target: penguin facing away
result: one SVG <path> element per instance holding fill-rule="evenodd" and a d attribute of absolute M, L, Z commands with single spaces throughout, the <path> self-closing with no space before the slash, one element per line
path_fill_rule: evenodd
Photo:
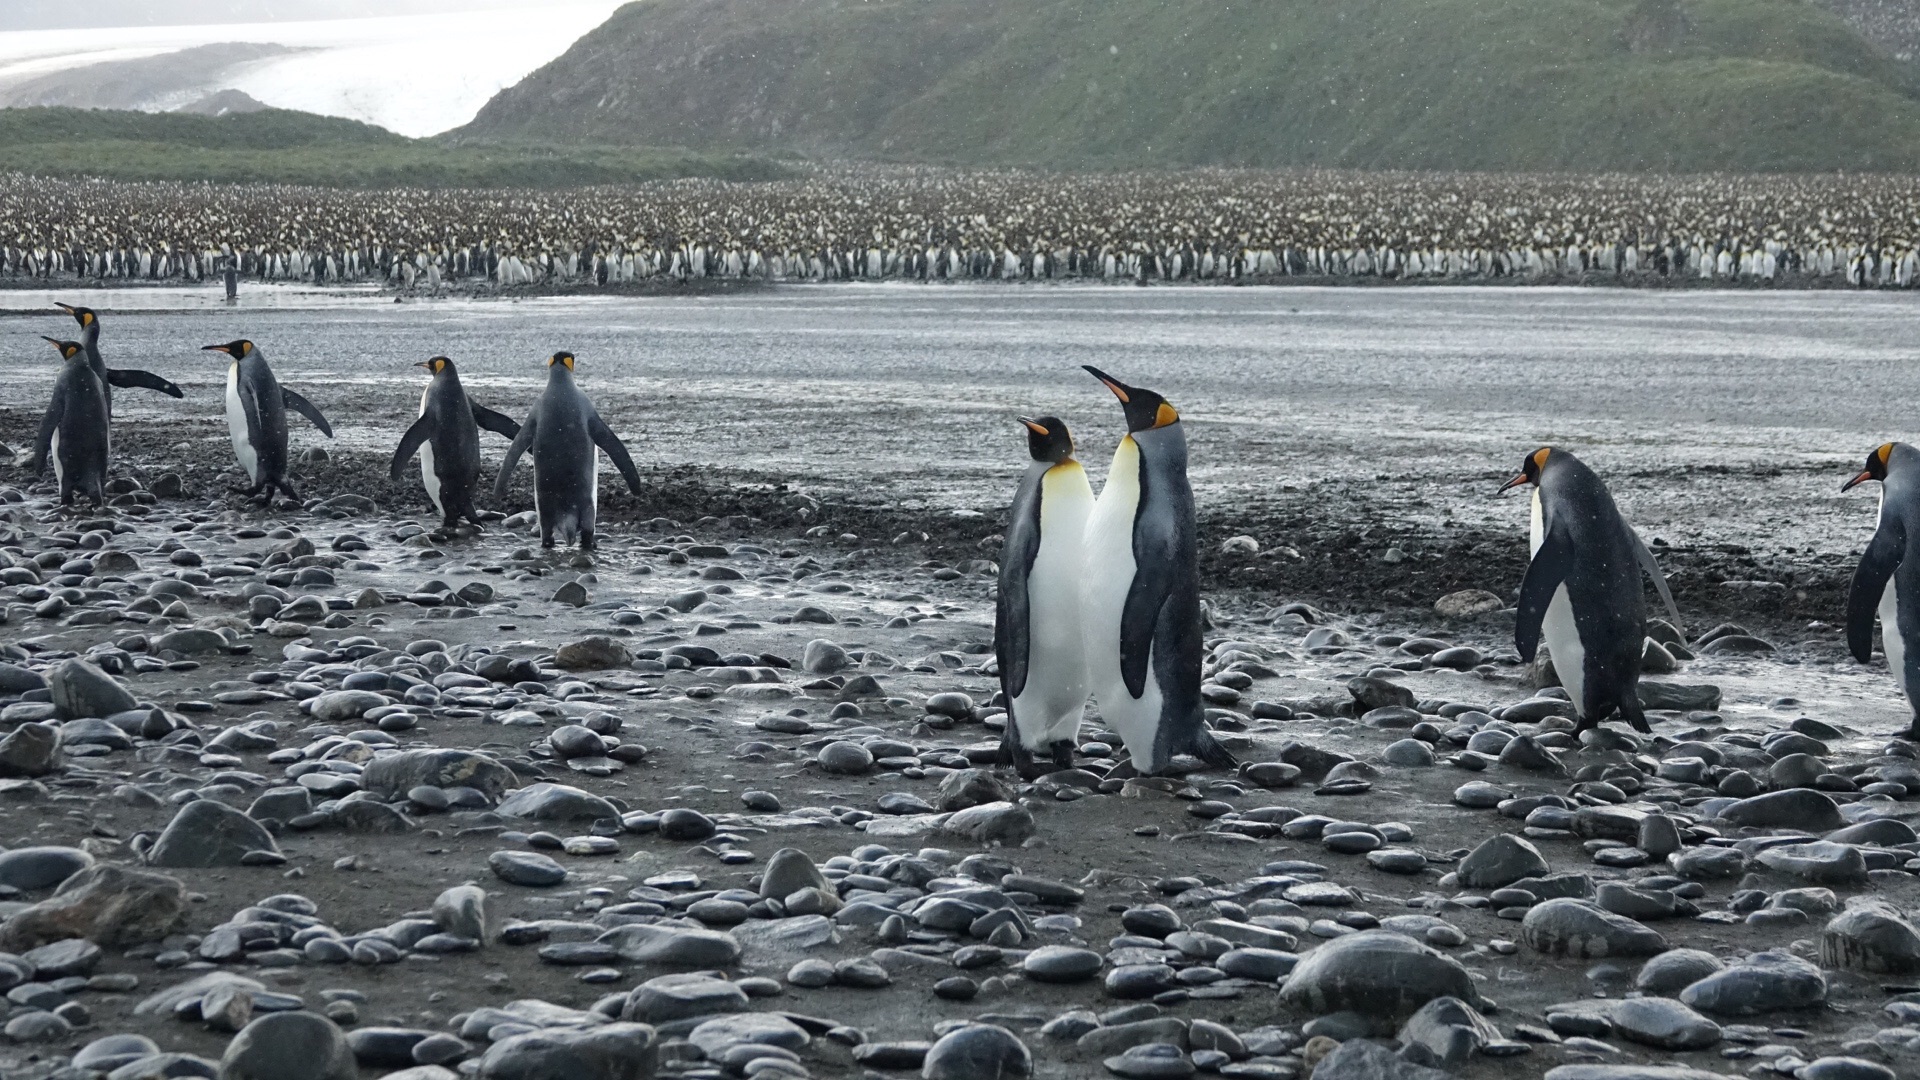
<path fill-rule="evenodd" d="M 1897 686 L 1905 693 L 1915 715 L 1904 738 L 1920 739 L 1920 548 L 1920 451 L 1907 443 L 1885 443 L 1868 456 L 1864 470 L 1843 485 L 1842 492 L 1873 479 L 1883 483 L 1877 528 L 1858 565 L 1849 591 L 1846 627 L 1850 651 L 1862 665 L 1871 660 L 1874 619 L 1878 616 L 1888 665 Z"/>
<path fill-rule="evenodd" d="M 54 470 L 62 507 L 69 506 L 76 493 L 85 495 L 95 509 L 102 505 L 110 455 L 110 437 L 107 400 L 104 384 L 96 377 L 81 343 L 47 338 L 61 354 L 65 364 L 56 382 L 48 409 L 44 415 L 35 453 L 35 475 L 42 475 L 50 462 Z"/>
<path fill-rule="evenodd" d="M 602 421 L 591 402 L 574 382 L 575 355 L 562 351 L 548 358 L 549 381 L 511 444 L 494 485 L 495 500 L 503 500 L 521 454 L 531 451 L 535 476 L 535 497 L 543 548 L 577 539 L 583 551 L 593 548 L 597 510 L 598 454 L 604 449 L 636 496 L 640 494 L 641 480 L 623 443 Z"/>
<path fill-rule="evenodd" d="M 1009 721 L 1003 731 L 1001 759 L 1029 778 L 1042 773 L 1034 758 L 1045 751 L 1057 769 L 1071 767 L 1077 732 L 1089 692 L 1082 620 L 1082 580 L 1087 522 L 1095 502 L 1084 468 L 1073 457 L 1073 442 L 1065 423 L 1054 417 L 1019 420 L 1027 428 L 1031 463 L 1022 477 L 1011 508 L 998 581 L 994 642 L 1002 689 L 1008 702 Z"/>
<path fill-rule="evenodd" d="M 1194 503 L 1187 477 L 1187 444 L 1178 412 L 1162 396 L 1149 390 L 1128 386 L 1090 366 L 1086 368 L 1122 402 L 1129 429 L 1116 451 L 1109 474 L 1088 522 L 1082 595 L 1090 688 L 1104 720 L 1123 737 L 1134 769 L 1145 775 L 1165 771 L 1175 754 L 1190 754 L 1219 767 L 1236 763 L 1206 729 L 1200 690 L 1203 648 Z"/>
<path fill-rule="evenodd" d="M 151 372 L 135 369 L 108 369 L 98 348 L 100 323 L 97 313 L 87 308 L 58 303 L 56 305 L 73 317 L 82 329 L 81 343 L 84 347 L 87 361 L 104 388 L 110 417 L 113 387 L 154 389 L 174 398 L 183 398 L 183 392 L 176 384 Z"/>
<path fill-rule="evenodd" d="M 226 387 L 226 412 L 235 456 L 250 478 L 250 487 L 232 489 L 236 492 L 269 504 L 276 488 L 294 500 L 301 498 L 286 476 L 288 461 L 288 433 L 286 413 L 289 408 L 308 418 L 325 436 L 332 438 L 331 426 L 317 408 L 302 396 L 280 385 L 261 352 L 251 340 L 241 339 L 224 344 L 203 346 L 203 351 L 223 352 L 231 358 Z"/>
<path fill-rule="evenodd" d="M 418 417 L 403 437 L 391 462 L 390 477 L 397 481 L 407 461 L 418 452 L 423 485 L 445 528 L 453 528 L 462 516 L 477 526 L 481 522 L 472 500 L 480 469 L 478 432 L 481 427 L 512 439 L 518 436 L 521 426 L 510 418 L 474 403 L 467 397 L 452 360 L 440 355 L 416 365 L 427 369 L 432 376 L 422 395 Z"/>
<path fill-rule="evenodd" d="M 1522 584 L 1515 631 L 1516 648 L 1523 661 L 1532 662 L 1544 635 L 1557 673 L 1577 714 L 1577 731 L 1597 726 L 1615 713 L 1641 732 L 1651 732 L 1637 690 L 1646 636 L 1646 607 L 1640 572 L 1650 575 L 1677 627 L 1680 621 L 1670 590 L 1652 554 L 1620 514 L 1604 483 L 1583 463 L 1566 451 L 1544 446 L 1526 457 L 1521 472 L 1498 491 L 1533 483 L 1530 536 L 1531 560 Z"/>

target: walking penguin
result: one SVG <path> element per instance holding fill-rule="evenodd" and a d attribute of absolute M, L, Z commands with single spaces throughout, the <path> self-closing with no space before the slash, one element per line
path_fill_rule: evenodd
<path fill-rule="evenodd" d="M 418 452 L 423 485 L 445 528 L 452 529 L 462 517 L 479 526 L 478 510 L 473 506 L 473 492 L 480 472 L 479 429 L 484 428 L 512 439 L 520 433 L 520 425 L 508 417 L 472 402 L 467 396 L 452 360 L 438 355 L 417 365 L 427 369 L 432 377 L 422 394 L 418 417 L 404 435 L 391 461 L 390 478 L 398 480 L 407 461 Z"/>
<path fill-rule="evenodd" d="M 1576 731 L 1596 726 L 1615 714 L 1640 731 L 1651 732 L 1637 689 L 1645 645 L 1647 616 L 1641 572 L 1651 576 L 1677 627 L 1679 620 L 1669 588 L 1654 558 L 1618 510 L 1603 481 L 1569 452 L 1544 446 L 1525 457 L 1521 472 L 1498 491 L 1533 483 L 1530 537 L 1531 560 L 1521 587 L 1515 635 L 1519 657 L 1531 664 L 1544 635 L 1556 672 L 1577 714 Z"/>
<path fill-rule="evenodd" d="M 318 409 L 302 396 L 280 385 L 260 350 L 250 340 L 240 339 L 225 344 L 204 346 L 202 350 L 226 353 L 231 360 L 227 378 L 226 409 L 231 441 L 238 461 L 249 476 L 251 486 L 233 491 L 269 504 L 276 488 L 295 501 L 301 497 L 288 479 L 288 433 L 286 413 L 290 408 L 306 417 L 326 436 L 332 438 L 332 428 Z"/>
<path fill-rule="evenodd" d="M 547 359 L 548 383 L 511 444 L 495 484 L 495 500 L 505 499 L 511 477 L 522 454 L 531 451 L 535 477 L 535 499 L 543 547 L 554 547 L 557 536 L 562 544 L 577 539 L 583 551 L 593 548 L 597 510 L 598 454 L 604 449 L 637 497 L 640 492 L 640 478 L 624 445 L 600 418 L 593 405 L 574 381 L 575 355 L 562 350 Z"/>

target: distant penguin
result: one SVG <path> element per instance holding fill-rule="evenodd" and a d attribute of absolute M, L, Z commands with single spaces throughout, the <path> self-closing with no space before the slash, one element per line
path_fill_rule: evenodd
<path fill-rule="evenodd" d="M 1604 483 L 1586 465 L 1564 450 L 1544 446 L 1526 457 L 1522 473 L 1501 486 L 1500 492 L 1533 483 L 1530 538 L 1531 562 L 1522 583 L 1515 632 L 1515 645 L 1522 660 L 1532 662 L 1544 633 L 1555 670 L 1577 714 L 1577 731 L 1597 726 L 1615 713 L 1640 731 L 1651 732 L 1636 690 L 1646 641 L 1646 609 L 1641 571 L 1651 577 L 1677 626 L 1680 620 L 1667 584 L 1653 556 L 1619 512 Z"/>
<path fill-rule="evenodd" d="M 147 371 L 135 369 L 108 369 L 98 347 L 101 326 L 97 313 L 91 309 L 58 303 L 56 305 L 73 317 L 82 329 L 81 343 L 84 347 L 87 362 L 104 387 L 110 417 L 113 387 L 154 389 L 175 398 L 183 397 L 183 391 L 173 382 Z"/>
<path fill-rule="evenodd" d="M 391 463 L 390 478 L 398 480 L 407 461 L 418 452 L 423 485 L 445 528 L 453 528 L 462 516 L 476 525 L 481 524 L 472 500 L 480 469 L 478 430 L 482 427 L 511 439 L 519 435 L 520 425 L 506 416 L 480 406 L 467 397 L 452 360 L 440 355 L 416 365 L 427 369 L 432 377 L 422 394 L 418 417 L 402 438 Z"/>
<path fill-rule="evenodd" d="M 65 363 L 56 381 L 48 409 L 44 415 L 35 455 L 35 475 L 42 475 L 49 462 L 54 470 L 62 508 L 70 504 L 76 492 L 86 496 L 94 509 L 102 505 L 110 455 L 110 437 L 105 386 L 94 374 L 81 343 L 47 338 L 61 354 Z"/>
<path fill-rule="evenodd" d="M 1053 416 L 1019 421 L 1027 427 L 1031 459 L 1013 500 L 999 574 L 994 641 L 1001 685 L 1008 701 L 1009 721 L 1003 731 L 1001 759 L 1029 777 L 1040 774 L 1034 757 L 1047 752 L 1057 768 L 1069 768 L 1088 692 L 1081 593 L 1087 521 L 1095 503 L 1085 471 L 1073 457 L 1073 442 L 1065 423 Z"/>
<path fill-rule="evenodd" d="M 1871 660 L 1874 619 L 1878 616 L 1888 665 L 1897 686 L 1906 694 L 1914 715 L 1905 738 L 1920 739 L 1920 450 L 1906 443 L 1886 443 L 1868 455 L 1864 470 L 1843 485 L 1843 492 L 1872 479 L 1883 483 L 1877 530 L 1863 554 L 1850 588 L 1847 609 L 1847 635 L 1851 653 L 1863 665 Z"/>
<path fill-rule="evenodd" d="M 288 465 L 288 431 L 285 411 L 290 408 L 306 417 L 329 439 L 334 434 L 321 412 L 302 396 L 280 385 L 259 349 L 249 340 L 242 339 L 224 344 L 203 346 L 203 350 L 224 352 L 232 359 L 227 377 L 226 412 L 233 449 L 252 486 L 233 491 L 271 503 L 275 487 L 294 500 L 301 498 L 286 476 Z"/>
<path fill-rule="evenodd" d="M 594 407 L 574 381 L 575 355 L 562 351 L 548 358 L 548 384 L 525 420 L 508 451 L 495 483 L 495 500 L 504 499 L 513 472 L 521 455 L 531 449 L 535 476 L 535 498 L 543 547 L 553 547 L 557 535 L 563 544 L 577 537 L 581 549 L 593 548 L 597 510 L 598 453 L 604 449 L 637 497 L 642 482 L 625 447 L 601 419 Z"/>
<path fill-rule="evenodd" d="M 1203 649 L 1194 502 L 1187 477 L 1187 444 L 1178 412 L 1156 392 L 1126 385 L 1087 366 L 1121 401 L 1130 432 L 1120 443 L 1087 527 L 1083 590 L 1089 682 L 1103 719 L 1123 738 L 1135 770 L 1145 775 L 1164 771 L 1176 754 L 1188 753 L 1221 767 L 1235 762 L 1206 729 L 1200 690 Z"/>

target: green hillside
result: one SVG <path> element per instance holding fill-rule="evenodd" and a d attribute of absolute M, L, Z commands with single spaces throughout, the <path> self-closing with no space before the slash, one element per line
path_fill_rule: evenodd
<path fill-rule="evenodd" d="M 286 183 L 359 188 L 390 187 L 556 187 L 703 176 L 748 180 L 783 175 L 784 170 L 763 159 L 732 154 L 653 149 L 636 145 L 551 147 L 527 141 L 509 143 L 415 140 L 360 122 L 276 109 L 216 116 L 62 108 L 0 109 L 0 172 L 17 171 L 56 177 L 91 176 L 107 179 Z"/>
<path fill-rule="evenodd" d="M 1231 0 L 1170 4 L 1160 0 L 639 0 L 487 106 L 455 139 L 517 137 L 914 161 L 1098 166 L 1194 163 L 1427 168 L 1741 170 L 1902 169 L 1920 165 L 1920 79 L 1831 13 L 1800 0 Z"/>

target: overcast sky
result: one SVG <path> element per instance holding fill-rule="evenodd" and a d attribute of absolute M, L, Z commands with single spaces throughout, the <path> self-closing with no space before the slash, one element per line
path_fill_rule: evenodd
<path fill-rule="evenodd" d="M 0 0 L 0 86 L 98 64 L 160 56 L 190 47 L 229 42 L 275 43 L 298 51 L 205 74 L 207 82 L 192 93 L 237 89 L 268 105 L 358 119 L 418 138 L 463 125 L 497 92 L 558 55 L 612 14 L 621 0 L 61 0 Z M 168 21 L 148 21 L 158 9 Z M 176 108 L 164 102 L 135 107 Z M 30 29 L 26 19 L 47 16 Z"/>
<path fill-rule="evenodd" d="M 509 8 L 536 8 L 541 5 L 524 0 L 0 0 L 0 31 L 107 27 L 216 24 L 318 20 Z"/>

